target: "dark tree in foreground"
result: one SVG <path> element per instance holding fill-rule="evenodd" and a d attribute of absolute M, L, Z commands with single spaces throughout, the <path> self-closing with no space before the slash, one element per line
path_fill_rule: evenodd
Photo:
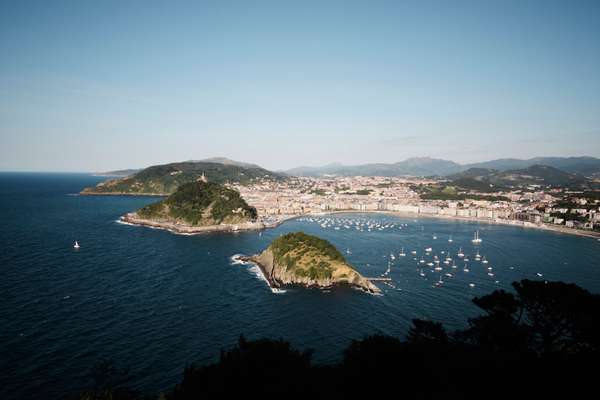
<path fill-rule="evenodd" d="M 275 341 L 264 339 L 253 341 L 247 341 L 242 335 L 237 345 L 233 349 L 222 352 L 218 363 L 202 367 L 191 366 L 185 369 L 183 382 L 175 388 L 171 399 L 188 399 L 227 394 L 233 394 L 243 391 L 266 396 L 285 393 L 304 393 L 309 394 L 310 388 L 306 380 L 310 375 L 311 359 L 311 352 L 300 352 L 293 349 L 290 344 L 282 340 Z"/>
<path fill-rule="evenodd" d="M 298 352 L 285 341 L 264 339 L 248 341 L 242 336 L 236 346 L 222 353 L 218 362 L 206 366 L 186 368 L 182 382 L 164 396 L 172 400 L 214 398 L 237 394 L 246 397 L 325 398 L 330 399 L 387 397 L 390 392 L 409 399 L 446 399 L 573 398 L 595 389 L 596 371 L 600 350 L 600 297 L 572 284 L 525 280 L 513 283 L 514 294 L 501 290 L 472 300 L 485 314 L 470 320 L 468 329 L 448 334 L 441 323 L 415 319 L 405 341 L 392 336 L 376 335 L 353 341 L 344 352 L 342 361 L 332 366 L 311 365 L 311 352 Z M 114 388 L 110 380 L 100 379 L 99 390 L 84 393 L 80 398 L 88 400 L 141 399 L 136 393 Z M 110 366 L 99 371 L 114 372 Z"/>

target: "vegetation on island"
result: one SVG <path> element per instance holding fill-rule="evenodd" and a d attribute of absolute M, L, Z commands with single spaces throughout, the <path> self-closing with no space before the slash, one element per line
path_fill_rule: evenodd
<path fill-rule="evenodd" d="M 220 183 L 249 183 L 261 179 L 269 179 L 278 180 L 285 179 L 284 175 L 277 174 L 256 166 L 244 166 L 214 162 L 199 162 L 189 161 L 152 166 L 144 169 L 130 176 L 99 183 L 96 187 L 84 189 L 81 194 L 170 194 L 183 184 L 193 182 L 204 176 L 211 182 Z"/>
<path fill-rule="evenodd" d="M 328 241 L 312 235 L 309 235 L 303 232 L 293 232 L 281 236 L 274 240 L 269 247 L 273 254 L 275 263 L 285 266 L 288 270 L 292 271 L 298 276 L 306 276 L 312 279 L 331 279 L 335 264 L 346 264 L 346 261 L 341 253 Z"/>
<path fill-rule="evenodd" d="M 472 300 L 483 314 L 468 320 L 465 328 L 450 332 L 439 322 L 414 318 L 405 338 L 378 334 L 351 341 L 336 362 L 330 364 L 312 363 L 312 350 L 298 351 L 287 341 L 266 339 L 248 340 L 241 334 L 238 344 L 227 350 L 222 350 L 218 361 L 208 364 L 187 366 L 179 384 L 163 393 L 151 397 L 127 388 L 120 369 L 113 367 L 99 369 L 107 374 L 98 377 L 98 369 L 94 369 L 96 386 L 74 398 L 103 400 L 107 399 L 136 400 L 148 398 L 170 400 L 213 398 L 239 394 L 240 388 L 246 396 L 265 398 L 279 397 L 344 399 L 388 397 L 391 383 L 407 399 L 479 399 L 483 397 L 503 400 L 518 397 L 535 399 L 587 397 L 596 390 L 596 368 L 600 355 L 600 296 L 589 292 L 576 285 L 559 282 L 522 280 L 513 284 L 513 291 L 498 290 Z"/>
<path fill-rule="evenodd" d="M 194 226 L 213 225 L 224 223 L 237 223 L 255 220 L 257 216 L 256 209 L 248 205 L 236 190 L 228 188 L 218 183 L 198 181 L 184 184 L 165 200 L 148 205 L 137 211 L 138 216 L 145 219 L 158 220 L 169 220 Z"/>

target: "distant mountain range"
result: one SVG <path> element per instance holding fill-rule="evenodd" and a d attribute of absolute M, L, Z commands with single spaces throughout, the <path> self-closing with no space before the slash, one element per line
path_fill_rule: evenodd
<path fill-rule="evenodd" d="M 298 176 L 311 176 L 315 177 L 327 175 L 346 176 L 386 176 L 390 177 L 405 176 L 446 176 L 476 168 L 501 171 L 524 169 L 536 165 L 543 165 L 552 167 L 565 172 L 589 177 L 600 176 L 600 159 L 592 157 L 539 157 L 528 159 L 499 159 L 479 163 L 465 164 L 460 164 L 447 160 L 424 157 L 420 158 L 410 158 L 406 160 L 391 164 L 381 163 L 356 165 L 330 164 L 319 167 L 299 167 L 284 171 L 287 175 Z"/>
<path fill-rule="evenodd" d="M 451 185 L 461 188 L 483 192 L 492 192 L 505 189 L 509 189 L 525 187 L 533 185 L 539 185 L 545 187 L 556 187 L 579 188 L 588 186 L 592 183 L 581 174 L 567 172 L 550 166 L 537 164 L 521 169 L 514 169 L 502 171 L 498 170 L 477 167 L 469 169 L 465 171 L 447 176 Z"/>

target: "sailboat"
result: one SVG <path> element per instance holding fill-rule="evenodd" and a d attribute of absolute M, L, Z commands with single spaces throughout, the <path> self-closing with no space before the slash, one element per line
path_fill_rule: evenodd
<path fill-rule="evenodd" d="M 74 246 L 73 244 L 74 249 L 79 249 L 80 247 L 80 246 L 78 242 L 79 241 L 75 241 Z"/>
<path fill-rule="evenodd" d="M 481 243 L 482 241 L 482 240 L 479 236 L 479 231 L 477 230 L 474 235 L 474 239 L 472 239 L 472 243 L 477 244 Z"/>
<path fill-rule="evenodd" d="M 453 242 L 452 236 L 450 235 L 448 239 L 448 242 L 451 243 Z"/>
<path fill-rule="evenodd" d="M 457 256 L 461 258 L 464 257 L 464 253 L 462 251 L 462 247 L 460 247 Z"/>
<path fill-rule="evenodd" d="M 488 261 L 485 256 L 484 256 L 481 262 L 484 264 L 487 264 L 488 262 Z"/>
<path fill-rule="evenodd" d="M 399 254 L 400 257 L 404 257 L 406 256 L 406 252 L 405 254 L 404 250 L 402 246 L 401 252 Z"/>

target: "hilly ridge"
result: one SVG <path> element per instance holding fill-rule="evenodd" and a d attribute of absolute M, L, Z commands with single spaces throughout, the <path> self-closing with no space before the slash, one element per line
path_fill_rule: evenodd
<path fill-rule="evenodd" d="M 173 193 L 180 185 L 196 181 L 204 175 L 210 182 L 223 183 L 248 183 L 254 180 L 263 178 L 276 179 L 284 179 L 283 175 L 277 174 L 257 166 L 247 167 L 217 162 L 191 161 L 186 161 L 148 167 L 132 175 L 99 183 L 96 187 L 84 189 L 80 194 L 100 194 L 165 195 Z"/>
<path fill-rule="evenodd" d="M 586 184 L 589 181 L 581 175 L 563 171 L 557 168 L 545 165 L 533 165 L 525 168 L 500 171 L 494 169 L 480 168 L 470 168 L 465 171 L 455 174 L 450 175 L 447 177 L 452 184 L 461 188 L 486 192 L 535 185 L 557 187 L 579 187 Z"/>
<path fill-rule="evenodd" d="M 512 158 L 492 160 L 480 163 L 462 164 L 447 160 L 424 157 L 411 158 L 395 163 L 377 163 L 357 165 L 345 165 L 337 163 L 323 166 L 307 167 L 297 167 L 284 172 L 289 175 L 318 177 L 326 175 L 347 176 L 361 175 L 366 176 L 387 176 L 391 177 L 398 176 L 448 176 L 476 168 L 503 171 L 525 169 L 537 165 L 544 165 L 558 169 L 568 173 L 591 177 L 600 177 L 600 159 L 592 157 L 539 157 L 528 159 L 512 159 Z"/>

